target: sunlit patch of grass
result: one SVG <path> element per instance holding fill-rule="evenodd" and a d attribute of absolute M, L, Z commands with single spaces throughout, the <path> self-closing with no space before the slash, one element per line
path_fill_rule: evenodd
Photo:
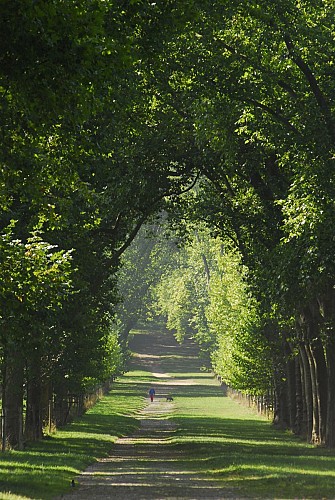
<path fill-rule="evenodd" d="M 176 381 L 181 383 L 173 388 L 174 404 L 175 412 L 173 418 L 178 427 L 166 444 L 174 450 L 176 467 L 180 470 L 205 473 L 206 477 L 219 480 L 223 486 L 238 491 L 238 496 L 254 498 L 335 498 L 335 457 L 333 451 L 314 447 L 295 437 L 290 433 L 275 430 L 267 418 L 257 415 L 254 411 L 226 397 L 216 379 L 209 373 L 201 370 L 201 365 L 192 349 L 185 349 L 181 356 L 162 350 L 159 366 L 160 371 L 167 373 Z M 144 382 L 150 380 L 150 371 L 142 373 Z M 186 385 L 189 380 L 193 380 L 193 385 Z"/>
<path fill-rule="evenodd" d="M 152 376 L 150 372 L 142 370 L 129 370 L 125 375 L 124 373 L 123 379 L 127 381 L 130 379 L 134 379 L 136 383 L 137 384 L 141 384 L 139 383 L 144 382 L 148 379 L 146 378 L 151 378 L 152 380 Z"/>
<path fill-rule="evenodd" d="M 221 480 L 223 485 L 238 489 L 240 495 L 249 497 L 268 498 L 335 498 L 335 451 L 314 447 L 289 433 L 276 430 L 266 418 L 258 415 L 254 411 L 223 396 L 220 388 L 215 380 L 208 380 L 208 388 L 197 384 L 193 396 L 189 388 L 185 388 L 185 396 L 181 391 L 176 401 L 176 411 L 175 418 L 178 428 L 173 437 L 174 447 L 183 458 L 184 467 L 201 472 Z"/>
<path fill-rule="evenodd" d="M 108 456 L 112 445 L 118 437 L 129 434 L 139 426 L 139 422 L 136 418 L 136 414 L 144 405 L 144 401 L 138 387 L 123 378 L 114 384 L 111 393 L 106 396 L 85 414 L 82 418 L 63 428 L 40 442 L 30 443 L 24 451 L 14 451 L 3 453 L 0 457 L 0 498 L 8 499 L 31 498 L 35 500 L 40 499 L 50 499 L 70 489 L 71 480 L 81 471 L 98 458 Z"/>
<path fill-rule="evenodd" d="M 179 474 L 205 474 L 206 479 L 216 481 L 231 490 L 238 492 L 238 497 L 261 498 L 325 498 L 335 498 L 335 452 L 322 448 L 316 448 L 287 433 L 275 430 L 267 419 L 258 415 L 252 410 L 226 397 L 216 379 L 209 373 L 202 370 L 192 348 L 187 347 L 177 355 L 170 341 L 167 349 L 155 346 L 152 339 L 144 339 L 143 330 L 134 335 L 142 342 L 142 337 L 146 343 L 139 345 L 142 353 L 149 354 L 152 346 L 154 363 L 141 365 L 141 358 L 134 358 L 129 372 L 114 384 L 111 394 L 103 399 L 82 418 L 39 443 L 31 444 L 25 451 L 2 454 L 0 461 L 0 491 L 5 492 L 0 495 L 4 500 L 50 499 L 70 489 L 70 482 L 78 473 L 99 457 L 107 456 L 117 437 L 130 434 L 140 424 L 135 415 L 145 404 L 148 386 L 156 380 L 149 369 L 153 365 L 161 373 L 170 375 L 173 386 L 173 421 L 178 427 L 159 444 L 167 451 L 166 461 L 171 460 Z M 155 418 L 172 418 L 158 410 Z M 148 459 L 139 455 L 138 462 Z M 140 446 L 142 440 L 138 440 L 136 446 Z"/>
<path fill-rule="evenodd" d="M 18 495 L 13 494 L 10 492 L 4 492 L 2 493 L 1 494 L 1 500 L 28 500 L 29 498 L 29 497 Z"/>

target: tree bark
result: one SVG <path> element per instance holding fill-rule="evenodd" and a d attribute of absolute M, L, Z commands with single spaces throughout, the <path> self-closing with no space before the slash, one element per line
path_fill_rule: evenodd
<path fill-rule="evenodd" d="M 57 428 L 65 425 L 66 421 L 67 414 L 68 408 L 67 398 L 68 394 L 68 389 L 65 379 L 59 382 L 54 389 L 55 392 L 54 397 L 54 404 L 53 408 L 54 412 L 54 420 Z"/>
<path fill-rule="evenodd" d="M 296 382 L 295 365 L 295 361 L 292 357 L 292 353 L 288 343 L 286 343 L 285 348 L 285 352 L 287 360 L 286 365 L 287 382 L 288 394 L 288 401 L 289 423 L 290 430 L 294 430 L 295 425 L 296 413 Z"/>
<path fill-rule="evenodd" d="M 324 349 L 320 337 L 317 337 L 311 344 L 311 352 L 315 369 L 316 394 L 318 410 L 318 438 L 320 444 L 324 444 L 326 437 L 327 406 L 327 387 L 328 383 L 327 378 L 327 370 Z"/>
<path fill-rule="evenodd" d="M 326 359 L 327 371 L 327 411 L 326 434 L 325 442 L 326 446 L 333 448 L 335 447 L 335 333 L 334 329 L 335 321 L 335 290 L 333 284 L 329 283 L 328 289 L 319 300 L 320 314 L 323 320 L 323 327 L 324 347 Z"/>
<path fill-rule="evenodd" d="M 2 449 L 15 449 L 22 450 L 24 446 L 23 435 L 23 392 L 24 370 L 24 361 L 22 351 L 14 342 L 8 342 L 4 349 L 3 376 L 2 392 L 3 396 L 2 402 L 4 423 L 3 421 L 3 438 Z"/>
<path fill-rule="evenodd" d="M 290 422 L 288 405 L 287 390 L 287 385 L 283 381 L 281 376 L 276 376 L 274 383 L 275 396 L 274 407 L 274 418 L 273 423 L 281 429 L 285 429 L 289 428 L 289 422 Z"/>
<path fill-rule="evenodd" d="M 293 429 L 294 433 L 298 435 L 305 436 L 306 434 L 306 423 L 305 412 L 306 406 L 304 403 L 304 396 L 302 380 L 302 372 L 300 358 L 298 355 L 294 360 L 295 366 L 295 376 L 296 384 L 295 382 L 296 396 L 295 398 L 296 402 L 296 412 L 294 425 Z"/>
<path fill-rule="evenodd" d="M 310 441 L 315 444 L 320 444 L 325 442 L 325 436 L 327 408 L 327 372 L 323 345 L 321 339 L 321 332 L 322 318 L 318 301 L 316 299 L 308 301 L 310 302 L 302 310 L 298 321 L 301 340 L 301 351 L 304 369 L 305 374 L 309 373 L 311 393 L 311 400 L 307 391 L 306 393 L 306 402 L 308 411 L 308 437 Z M 309 427 L 310 421 L 313 427 Z M 307 376 L 305 380 L 307 384 Z"/>
<path fill-rule="evenodd" d="M 25 427 L 25 437 L 27 440 L 34 441 L 41 439 L 43 435 L 41 409 L 41 361 L 38 350 L 37 348 L 29 360 L 29 365 L 27 371 L 27 409 Z"/>
<path fill-rule="evenodd" d="M 304 345 L 302 343 L 299 348 L 299 352 L 300 356 L 302 371 L 302 378 L 303 390 L 305 398 L 306 420 L 305 424 L 307 440 L 311 440 L 312 436 L 312 425 L 313 417 L 312 410 L 313 406 L 312 399 L 312 387 L 310 370 L 309 363 Z"/>
<path fill-rule="evenodd" d="M 326 345 L 327 372 L 328 376 L 327 378 L 328 382 L 327 407 L 326 439 L 325 440 L 326 446 L 333 448 L 335 447 L 335 340 L 334 335 L 330 335 L 328 339 Z"/>
<path fill-rule="evenodd" d="M 310 439 L 310 442 L 314 444 L 320 444 L 319 425 L 320 425 L 319 418 L 319 399 L 317 395 L 316 367 L 315 366 L 313 356 L 311 350 L 310 345 L 306 345 L 304 346 L 309 366 L 310 376 L 311 380 L 312 396 L 312 427 Z"/>

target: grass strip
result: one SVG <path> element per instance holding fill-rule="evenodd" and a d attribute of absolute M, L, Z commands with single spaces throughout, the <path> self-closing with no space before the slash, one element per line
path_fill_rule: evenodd
<path fill-rule="evenodd" d="M 216 480 L 229 490 L 236 491 L 236 497 L 284 499 L 324 499 L 335 498 L 335 451 L 311 445 L 291 433 L 277 430 L 272 426 L 271 422 L 251 409 L 225 396 L 216 379 L 201 369 L 201 363 L 196 359 L 194 346 L 186 345 L 176 349 L 172 341 L 163 335 L 160 339 L 160 351 L 155 350 L 155 363 L 174 380 L 180 382 L 174 388 L 173 394 L 175 406 L 173 421 L 179 426 L 171 441 L 177 458 L 176 466 L 180 471 L 205 473 L 209 479 Z M 153 349 L 155 345 L 153 332 L 142 333 L 142 342 Z"/>
<path fill-rule="evenodd" d="M 172 450 L 176 468 L 180 472 L 205 473 L 209 480 L 216 480 L 229 490 L 236 492 L 236 497 L 296 499 L 320 499 L 335 498 L 335 451 L 309 445 L 291 434 L 274 429 L 268 420 L 225 396 L 217 382 L 211 375 L 201 370 L 191 348 L 175 348 L 172 342 L 168 341 L 169 352 L 162 337 L 150 358 L 151 349 L 158 343 L 151 335 L 137 335 L 142 354 L 134 359 L 133 370 L 116 382 L 110 394 L 104 398 L 82 418 L 39 443 L 33 443 L 23 452 L 12 452 L 1 455 L 0 469 L 0 498 L 4 500 L 41 499 L 50 499 L 60 495 L 70 488 L 70 480 L 99 457 L 107 456 L 117 437 L 130 434 L 139 424 L 135 414 L 144 406 L 149 384 L 154 380 L 150 372 L 153 366 L 170 376 L 170 382 L 176 382 L 173 388 L 175 411 L 172 420 L 179 426 L 167 444 L 167 453 Z"/>
<path fill-rule="evenodd" d="M 179 427 L 174 437 L 174 448 L 183 459 L 179 466 L 206 474 L 211 478 L 219 480 L 225 486 L 237 492 L 238 496 L 254 498 L 308 499 L 335 498 L 335 454 L 333 450 L 312 446 L 289 433 L 275 429 L 265 417 L 260 416 L 250 409 L 223 395 L 221 390 L 214 378 L 208 378 L 195 386 L 184 387 L 177 393 L 174 420 Z"/>
<path fill-rule="evenodd" d="M 139 422 L 136 418 L 136 414 L 145 404 L 144 397 L 147 385 L 145 374 L 134 377 L 131 372 L 113 384 L 111 392 L 103 398 L 82 417 L 39 442 L 28 444 L 25 450 L 5 452 L 0 455 L 0 498 L 6 500 L 22 499 L 47 500 L 66 492 L 70 489 L 71 480 L 78 474 L 97 459 L 108 455 L 114 442 L 118 437 L 127 435 L 139 427 Z"/>

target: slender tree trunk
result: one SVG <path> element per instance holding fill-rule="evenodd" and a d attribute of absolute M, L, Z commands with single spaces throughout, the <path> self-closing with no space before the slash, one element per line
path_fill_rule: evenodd
<path fill-rule="evenodd" d="M 305 308 L 301 312 L 299 323 L 301 334 L 303 349 L 301 350 L 305 373 L 309 372 L 311 387 L 311 409 L 312 427 L 309 436 L 311 442 L 317 444 L 325 443 L 325 436 L 327 408 L 327 374 L 324 350 L 321 340 L 322 317 L 320 313 L 320 308 L 317 300 L 311 300 Z M 310 404 L 309 399 L 306 399 L 306 405 Z"/>
<path fill-rule="evenodd" d="M 273 423 L 277 426 L 283 429 L 289 428 L 289 420 L 290 422 L 289 413 L 287 391 L 287 385 L 282 381 L 282 376 L 277 376 L 274 382 L 275 397 L 274 410 L 274 418 Z"/>
<path fill-rule="evenodd" d="M 306 418 L 306 434 L 307 440 L 311 440 L 312 436 L 312 429 L 313 415 L 312 411 L 313 407 L 312 392 L 312 386 L 310 370 L 309 362 L 306 353 L 305 346 L 301 343 L 299 350 L 301 362 L 302 370 L 302 380 L 304 391 L 305 400 Z"/>
<path fill-rule="evenodd" d="M 286 356 L 287 360 L 286 365 L 287 383 L 288 393 L 288 401 L 289 423 L 290 430 L 294 430 L 296 417 L 296 382 L 295 365 L 295 361 L 292 357 L 292 352 L 288 344 L 286 344 Z"/>
<path fill-rule="evenodd" d="M 330 335 L 327 341 L 326 346 L 326 350 L 328 381 L 327 409 L 326 439 L 325 441 L 327 446 L 333 448 L 335 447 L 335 340 L 334 335 Z"/>
<path fill-rule="evenodd" d="M 296 434 L 301 435 L 306 435 L 306 419 L 304 418 L 306 405 L 304 403 L 304 397 L 302 379 L 302 374 L 300 361 L 300 357 L 296 356 L 294 360 L 295 364 L 295 376 L 296 384 L 295 382 L 296 396 L 296 412 L 294 426 L 293 430 Z"/>
<path fill-rule="evenodd" d="M 312 397 L 312 423 L 311 440 L 310 438 L 311 443 L 318 444 L 320 443 L 319 428 L 319 399 L 317 395 L 316 367 L 315 366 L 313 356 L 309 344 L 304 346 L 309 365 L 310 375 L 311 379 Z"/>
<path fill-rule="evenodd" d="M 25 437 L 27 440 L 34 441 L 41 439 L 43 436 L 41 409 L 41 362 L 38 349 L 36 349 L 30 359 L 27 371 L 27 407 L 25 429 Z"/>
<path fill-rule="evenodd" d="M 323 327 L 324 345 L 327 369 L 327 411 L 326 434 L 325 442 L 328 447 L 335 448 L 335 291 L 333 283 L 329 283 L 328 289 L 319 300 L 320 314 L 323 320 Z"/>
<path fill-rule="evenodd" d="M 43 377 L 41 388 L 41 413 L 42 423 L 43 427 L 46 426 L 50 427 L 52 423 L 52 384 L 49 377 Z"/>
<path fill-rule="evenodd" d="M 23 392 L 24 370 L 24 362 L 22 350 L 13 344 L 8 342 L 4 350 L 3 373 L 2 398 L 2 408 L 4 420 L 3 427 L 3 448 L 22 450 L 24 445 L 23 438 Z"/>
<path fill-rule="evenodd" d="M 311 347 L 311 351 L 313 358 L 315 368 L 316 382 L 316 396 L 318 401 L 319 421 L 319 426 L 318 430 L 319 438 L 319 443 L 324 445 L 326 437 L 327 406 L 327 388 L 328 384 L 327 375 L 327 369 L 325 357 L 324 348 L 322 344 L 321 339 L 318 337 L 312 342 Z"/>
<path fill-rule="evenodd" d="M 67 413 L 68 409 L 67 397 L 68 393 L 68 389 L 64 379 L 64 383 L 58 383 L 55 389 L 54 402 L 54 417 L 57 428 L 59 426 L 63 426 L 66 422 Z"/>

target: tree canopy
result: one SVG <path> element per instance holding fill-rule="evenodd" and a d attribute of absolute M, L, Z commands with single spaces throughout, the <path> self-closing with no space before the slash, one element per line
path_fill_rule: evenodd
<path fill-rule="evenodd" d="M 181 337 L 191 332 L 208 352 L 216 342 L 214 365 L 224 373 L 239 366 L 240 377 L 226 375 L 228 382 L 243 386 L 241 373 L 254 372 L 255 393 L 270 387 L 275 391 L 277 421 L 292 428 L 298 428 L 313 441 L 335 445 L 335 423 L 334 262 L 334 57 L 334 7 L 332 2 L 317 0 L 276 2 L 224 0 L 215 2 L 192 0 L 187 2 L 134 0 L 121 2 L 81 0 L 77 2 L 4 0 L 0 5 L 3 40 L 0 50 L 0 210 L 2 270 L 0 322 L 3 375 L 3 403 L 7 416 L 5 432 L 9 446 L 22 446 L 23 386 L 27 384 L 26 438 L 41 436 L 43 388 L 36 381 L 54 376 L 56 392 L 82 389 L 123 368 L 121 349 L 127 330 L 124 312 L 131 310 L 118 304 L 132 267 L 141 262 L 157 285 L 160 264 L 141 239 L 131 249 L 118 275 L 120 260 L 146 221 L 158 213 L 167 213 L 180 232 L 192 234 L 193 243 L 178 254 L 179 264 L 156 287 L 161 307 Z M 231 331 L 227 338 L 212 336 L 211 329 Z M 204 224 L 213 239 L 202 241 Z M 184 304 L 180 315 L 168 305 Z M 118 330 L 112 322 L 116 312 L 122 327 Z M 224 248 L 224 258 L 217 250 L 217 237 Z M 236 310 L 232 306 L 233 295 L 237 293 Z M 216 272 L 210 277 L 211 264 Z"/>

